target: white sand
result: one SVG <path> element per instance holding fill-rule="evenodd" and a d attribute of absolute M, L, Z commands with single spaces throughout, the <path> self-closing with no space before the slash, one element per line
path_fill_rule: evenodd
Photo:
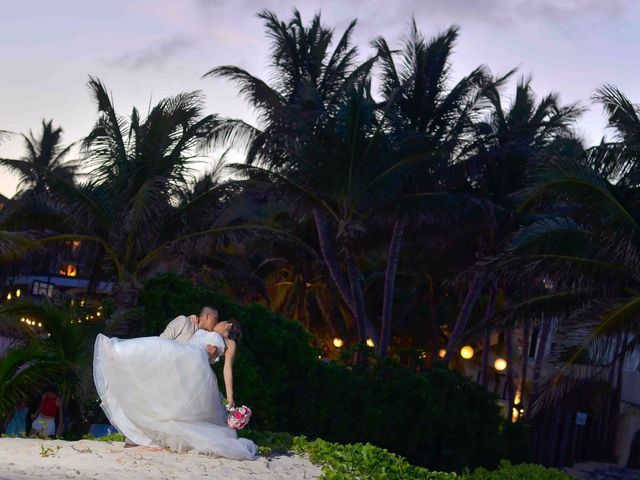
<path fill-rule="evenodd" d="M 311 464 L 308 459 L 297 456 L 260 457 L 252 461 L 239 461 L 193 454 L 181 454 L 164 451 L 156 451 L 143 447 L 124 448 L 124 444 L 120 442 L 109 443 L 85 440 L 71 442 L 55 440 L 45 441 L 37 439 L 0 438 L 0 480 L 45 479 L 49 480 L 66 479 L 127 480 L 150 479 L 168 479 L 175 480 L 200 478 L 233 480 L 292 479 L 314 479 L 320 476 L 320 467 Z M 46 457 L 41 455 L 41 448 L 54 450 Z M 56 451 L 57 446 L 62 447 Z"/>

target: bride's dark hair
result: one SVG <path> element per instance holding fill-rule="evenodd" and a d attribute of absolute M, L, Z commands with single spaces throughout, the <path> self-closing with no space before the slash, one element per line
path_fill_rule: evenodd
<path fill-rule="evenodd" d="M 242 330 L 239 322 L 235 319 L 230 319 L 226 321 L 231 324 L 231 326 L 228 332 L 228 334 L 229 338 L 237 343 L 239 343 L 242 337 Z"/>

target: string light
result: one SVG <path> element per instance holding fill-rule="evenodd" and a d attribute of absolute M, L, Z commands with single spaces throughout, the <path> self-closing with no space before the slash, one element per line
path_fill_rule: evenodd
<path fill-rule="evenodd" d="M 340 338 L 337 337 L 333 339 L 333 344 L 336 348 L 340 348 L 344 346 L 344 341 Z"/>

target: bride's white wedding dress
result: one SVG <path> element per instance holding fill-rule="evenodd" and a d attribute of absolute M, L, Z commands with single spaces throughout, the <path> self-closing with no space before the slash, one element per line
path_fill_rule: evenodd
<path fill-rule="evenodd" d="M 109 420 L 122 434 L 138 445 L 167 447 L 177 451 L 195 451 L 235 459 L 252 459 L 257 453 L 257 445 L 246 439 L 238 438 L 235 431 L 225 424 L 225 409 L 221 402 L 216 377 L 209 364 L 205 343 L 216 344 L 218 334 L 196 332 L 191 344 L 184 344 L 158 337 L 147 337 L 124 340 L 97 335 L 94 353 L 94 381 L 101 400 L 101 406 Z M 222 347 L 218 343 L 220 353 L 225 348 L 222 340 Z"/>

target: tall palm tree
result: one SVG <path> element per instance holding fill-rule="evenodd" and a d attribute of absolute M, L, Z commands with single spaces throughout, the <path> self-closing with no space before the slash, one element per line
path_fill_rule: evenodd
<path fill-rule="evenodd" d="M 120 310 L 136 305 L 141 279 L 157 270 L 165 260 L 175 255 L 181 242 L 193 238 L 216 234 L 232 235 L 260 229 L 241 225 L 213 225 L 216 219 L 206 215 L 211 213 L 209 199 L 219 198 L 222 185 L 216 185 L 186 200 L 185 191 L 189 189 L 194 163 L 198 158 L 198 151 L 219 123 L 215 115 L 202 115 L 202 99 L 198 92 L 184 93 L 161 100 L 143 119 L 135 107 L 128 119 L 119 116 L 105 87 L 98 79 L 90 78 L 89 87 L 98 108 L 99 117 L 94 127 L 82 144 L 82 151 L 90 169 L 86 182 L 77 185 L 56 174 L 48 174 L 47 179 L 59 208 L 63 209 L 69 222 L 68 230 L 45 238 L 44 242 L 79 240 L 97 245 L 98 258 L 103 258 L 116 280 L 115 300 Z M 195 211 L 200 211 L 208 223 L 193 229 L 187 220 Z"/>
<path fill-rule="evenodd" d="M 65 160 L 74 145 L 72 144 L 66 146 L 62 145 L 62 128 L 53 126 L 53 120 L 43 121 L 41 134 L 37 137 L 31 132 L 22 135 L 27 154 L 22 159 L 0 159 L 0 165 L 10 169 L 19 175 L 18 192 L 23 193 L 30 190 L 37 196 L 41 196 L 45 193 L 47 185 L 47 175 L 55 175 L 72 182 L 78 168 L 78 162 Z"/>
<path fill-rule="evenodd" d="M 502 81 L 490 83 L 483 92 L 491 106 L 490 116 L 475 125 L 479 140 L 474 156 L 468 163 L 468 171 L 479 196 L 489 199 L 486 230 L 488 234 L 486 244 L 479 256 L 486 258 L 496 254 L 503 249 L 507 240 L 517 227 L 519 221 L 512 198 L 513 194 L 524 187 L 525 174 L 543 152 L 557 142 L 564 142 L 582 109 L 577 104 L 561 105 L 557 93 L 549 94 L 538 101 L 532 89 L 530 78 L 523 78 L 517 83 L 515 95 L 507 108 L 501 93 Z M 491 278 L 486 276 L 482 268 L 473 268 L 477 272 L 472 275 L 468 292 L 449 341 L 445 360 L 447 361 L 458 346 L 467 325 L 474 306 L 482 291 L 487 285 L 502 288 Z"/>
<path fill-rule="evenodd" d="M 339 180 L 350 181 L 348 151 L 343 151 L 334 158 L 330 156 L 336 148 L 352 140 L 351 146 L 356 147 L 356 142 L 365 140 L 362 125 L 374 118 L 373 110 L 375 106 L 365 90 L 356 86 L 366 82 L 373 60 L 356 65 L 357 49 L 350 43 L 355 21 L 350 24 L 335 44 L 333 31 L 323 26 L 319 15 L 315 15 L 308 27 L 303 24 L 300 14 L 296 10 L 290 22 L 282 22 L 271 12 L 265 11 L 258 15 L 264 20 L 268 35 L 272 41 L 271 66 L 276 80 L 271 85 L 236 66 L 217 67 L 206 74 L 229 79 L 238 84 L 241 93 L 258 113 L 259 126 L 251 126 L 240 120 L 228 120 L 212 135 L 212 141 L 232 143 L 246 148 L 246 173 L 252 168 L 254 178 L 257 174 L 287 186 L 289 191 L 311 203 L 322 255 L 326 263 L 332 279 L 345 303 L 356 319 L 359 331 L 359 339 L 364 343 L 369 326 L 363 306 L 359 275 L 352 260 L 346 274 L 342 271 L 333 239 L 338 233 L 344 237 L 350 228 L 345 225 L 336 225 L 337 219 L 328 203 L 302 182 L 327 182 L 326 189 L 332 189 L 331 182 L 337 180 L 334 168 L 347 169 Z M 356 128 L 356 138 L 343 137 L 334 145 L 320 143 L 320 137 L 329 135 L 333 126 L 345 132 L 351 119 L 351 127 Z M 315 164 L 324 146 L 328 148 L 320 164 Z M 324 128 L 323 122 L 334 122 L 331 127 Z M 361 112 L 365 113 L 365 119 L 354 116 Z M 369 105 L 357 104 L 359 100 L 368 101 Z M 304 150 L 315 150 L 311 156 Z M 342 209 L 349 216 L 349 207 Z"/>
<path fill-rule="evenodd" d="M 391 337 L 392 307 L 396 272 L 403 238 L 409 219 L 417 215 L 430 216 L 442 215 L 442 205 L 453 198 L 455 193 L 468 188 L 462 164 L 474 147 L 474 140 L 471 135 L 473 124 L 483 107 L 481 94 L 489 85 L 489 75 L 484 67 L 477 68 L 453 85 L 451 78 L 451 56 L 459 30 L 453 27 L 427 41 L 419 31 L 414 19 L 400 52 L 393 51 L 383 37 L 374 40 L 373 45 L 378 51 L 381 68 L 381 91 L 385 107 L 389 110 L 388 124 L 398 159 L 391 167 L 401 187 L 397 195 L 404 199 L 388 214 L 393 228 L 388 249 L 385 277 L 381 335 L 378 351 L 381 357 L 386 356 Z M 407 208 L 406 203 L 410 198 L 419 208 Z"/>

